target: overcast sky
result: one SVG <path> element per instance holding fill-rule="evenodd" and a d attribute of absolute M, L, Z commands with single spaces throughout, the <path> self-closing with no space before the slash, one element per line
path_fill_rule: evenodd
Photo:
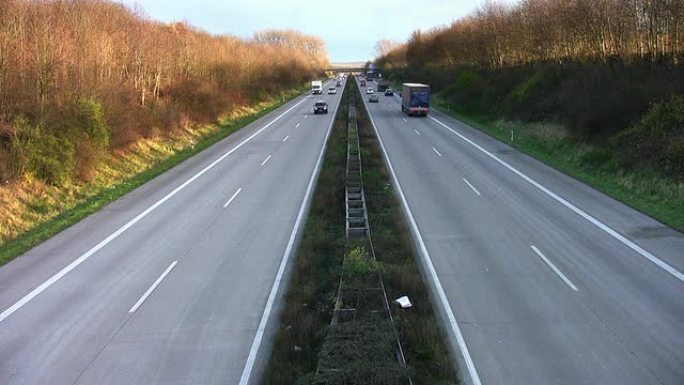
<path fill-rule="evenodd" d="M 166 22 L 183 21 L 215 34 L 229 34 L 250 38 L 255 31 L 266 29 L 294 29 L 307 34 L 317 35 L 325 40 L 330 60 L 334 62 L 361 61 L 372 59 L 374 43 L 383 38 L 403 43 L 416 28 L 425 30 L 450 24 L 454 20 L 472 12 L 483 0 L 352 0 L 340 1 L 318 0 L 248 0 L 244 1 L 226 0 L 117 0 L 126 4 L 139 6 L 153 19 Z"/>

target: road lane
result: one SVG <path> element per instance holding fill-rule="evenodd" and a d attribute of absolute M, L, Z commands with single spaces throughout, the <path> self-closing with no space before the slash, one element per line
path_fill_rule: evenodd
<path fill-rule="evenodd" d="M 399 105 L 399 99 L 380 96 L 380 103 L 367 103 L 439 276 L 484 384 L 651 383 L 678 384 L 684 376 L 684 301 L 682 282 L 528 183 L 431 119 L 410 118 L 383 105 Z M 681 252 L 684 242 L 682 235 L 556 171 L 472 129 L 464 129 L 464 135 L 500 156 L 517 168 L 623 234 L 632 235 L 637 228 L 653 229 L 660 237 L 633 239 L 680 271 L 684 263 Z M 571 290 L 530 247 L 540 249 L 579 291 Z M 433 113 L 441 122 L 461 130 L 465 125 L 438 113 Z M 478 197 L 462 182 L 463 178 L 475 184 L 483 195 Z M 428 153 L 436 147 L 443 157 Z"/>
<path fill-rule="evenodd" d="M 237 383 L 240 376 L 282 256 L 340 96 L 300 97 L 150 182 L 0 269 L 0 302 L 3 311 L 89 249 L 240 143 L 286 112 L 282 117 L 218 163 L 0 323 L 0 383 L 90 384 L 95 383 L 127 384 L 134 383 Z M 317 98 L 329 100 L 331 113 L 303 121 Z M 128 312 L 174 260 L 176 265 L 132 314 Z M 222 206 L 238 189 L 243 189 L 226 210 Z M 260 164 L 268 154 L 272 157 L 265 167 Z"/>

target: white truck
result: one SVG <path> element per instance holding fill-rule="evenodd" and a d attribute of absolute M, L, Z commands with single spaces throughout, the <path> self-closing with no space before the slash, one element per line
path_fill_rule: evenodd
<path fill-rule="evenodd" d="M 322 94 L 323 90 L 322 85 L 323 87 L 322 81 L 320 80 L 315 80 L 311 82 L 311 90 L 313 95 L 318 94 Z"/>

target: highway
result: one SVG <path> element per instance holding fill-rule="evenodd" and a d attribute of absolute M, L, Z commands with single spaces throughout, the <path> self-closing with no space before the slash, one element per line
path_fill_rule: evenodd
<path fill-rule="evenodd" d="M 684 235 L 462 123 L 433 109 L 427 118 L 409 117 L 401 112 L 400 98 L 381 95 L 379 103 L 369 103 L 364 88 L 360 88 L 391 168 L 395 189 L 406 213 L 436 302 L 446 323 L 453 352 L 457 354 L 462 377 L 470 384 L 545 385 L 560 384 L 684 384 Z"/>
<path fill-rule="evenodd" d="M 130 193 L 39 246 L 0 268 L 0 384 L 255 384 L 267 347 L 289 263 L 303 223 L 340 95 L 305 95 L 293 100 Z M 328 115 L 312 115 L 313 104 L 316 99 L 328 100 L 330 108 Z"/>

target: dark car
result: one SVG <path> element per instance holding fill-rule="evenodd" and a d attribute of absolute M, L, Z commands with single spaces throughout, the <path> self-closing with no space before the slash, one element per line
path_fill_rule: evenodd
<path fill-rule="evenodd" d="M 313 110 L 314 110 L 314 114 L 323 113 L 327 114 L 328 112 L 328 105 L 325 101 L 321 100 L 315 102 Z"/>
<path fill-rule="evenodd" d="M 369 97 L 368 101 L 372 103 L 376 103 L 379 102 L 379 99 L 377 95 L 375 94 L 371 94 Z"/>
<path fill-rule="evenodd" d="M 393 90 L 388 88 L 387 90 L 386 88 L 384 95 L 387 96 L 393 96 L 394 94 Z"/>
<path fill-rule="evenodd" d="M 337 87 L 341 87 L 342 85 L 341 81 L 337 81 L 336 85 Z"/>

